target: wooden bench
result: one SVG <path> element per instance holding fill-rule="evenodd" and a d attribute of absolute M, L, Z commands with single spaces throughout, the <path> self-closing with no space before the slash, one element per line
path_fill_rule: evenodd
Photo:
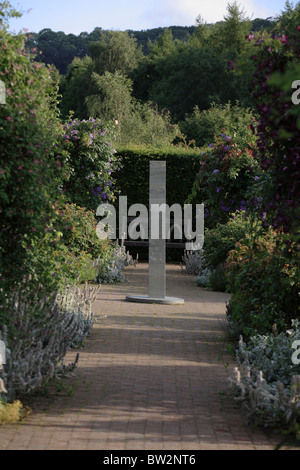
<path fill-rule="evenodd" d="M 166 239 L 166 248 L 181 249 L 185 249 L 186 244 L 187 240 L 184 238 L 180 239 L 176 239 L 172 238 L 175 228 L 175 222 L 171 218 L 170 223 L 170 238 Z M 129 238 L 121 238 L 120 243 L 126 247 L 149 247 L 149 239 L 142 239 L 132 240 Z M 128 216 L 127 219 L 127 230 L 129 225 L 136 218 Z M 184 234 L 183 223 L 181 229 L 182 229 L 181 233 Z M 127 232 L 128 234 L 128 229 Z"/>

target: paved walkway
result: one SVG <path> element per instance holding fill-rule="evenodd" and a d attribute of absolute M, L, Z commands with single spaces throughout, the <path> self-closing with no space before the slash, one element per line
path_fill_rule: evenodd
<path fill-rule="evenodd" d="M 32 414 L 21 424 L 0 426 L 0 450 L 206 450 L 272 450 L 278 441 L 258 430 L 251 432 L 227 385 L 227 379 L 235 364 L 224 343 L 225 305 L 228 294 L 207 291 L 195 286 L 194 276 L 182 273 L 179 266 L 167 265 L 167 295 L 185 298 L 185 305 L 160 305 L 131 303 L 124 300 L 127 294 L 147 294 L 148 273 L 146 263 L 127 269 L 128 283 L 102 287 L 94 310 L 99 317 L 90 336 L 85 342 L 85 348 L 81 350 L 76 375 L 64 381 L 65 387 L 54 395 L 35 400 Z M 75 352 L 69 352 L 68 359 L 73 359 Z"/>

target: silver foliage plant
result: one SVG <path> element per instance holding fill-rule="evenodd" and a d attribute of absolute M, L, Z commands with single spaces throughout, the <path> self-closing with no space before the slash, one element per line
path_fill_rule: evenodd
<path fill-rule="evenodd" d="M 292 357 L 293 351 L 292 344 L 300 338 L 300 323 L 297 319 L 292 322 L 292 329 L 278 334 L 252 336 L 247 344 L 240 338 L 236 354 L 238 365 L 229 381 L 235 392 L 237 400 L 241 402 L 247 411 L 248 417 L 251 422 L 259 422 L 266 427 L 280 425 L 289 427 L 300 423 L 300 364 L 293 364 Z"/>
<path fill-rule="evenodd" d="M 185 270 L 188 274 L 199 275 L 202 269 L 202 250 L 198 250 L 200 251 L 186 251 L 183 257 L 182 258 L 183 263 L 181 263 L 181 268 L 183 272 Z"/>
<path fill-rule="evenodd" d="M 197 275 L 196 280 L 198 286 L 203 287 L 209 287 L 210 285 L 210 277 L 212 272 L 209 268 L 205 268 Z"/>
<path fill-rule="evenodd" d="M 5 394 L 5 400 L 12 401 L 16 395 L 23 396 L 37 391 L 50 379 L 55 376 L 59 377 L 74 370 L 78 360 L 79 354 L 77 353 L 75 361 L 67 365 L 64 364 L 65 355 L 70 348 L 79 347 L 82 343 L 85 337 L 89 335 L 95 320 L 91 308 L 100 286 L 93 287 L 86 284 L 84 287 L 71 287 L 62 294 L 40 295 L 37 303 L 37 298 L 29 298 L 28 293 L 25 288 L 15 291 L 11 299 L 8 299 L 8 303 L 14 323 L 22 334 L 13 340 L 8 340 L 8 328 L 5 324 L 2 328 L 2 338 L 6 346 L 6 363 L 0 370 L 0 378 L 2 385 L 2 390 Z"/>
<path fill-rule="evenodd" d="M 126 266 L 136 265 L 138 261 L 138 256 L 135 260 L 126 249 L 124 245 L 119 245 L 117 243 L 109 253 L 107 258 L 100 259 L 98 263 L 98 269 L 97 282 L 104 284 L 108 284 L 118 282 L 126 282 L 126 277 L 123 272 Z"/>
<path fill-rule="evenodd" d="M 209 287 L 210 283 L 211 269 L 207 268 L 208 267 L 203 268 L 203 249 L 198 251 L 190 251 L 192 252 L 187 251 L 182 258 L 183 263 L 181 263 L 181 270 L 196 276 L 196 282 L 198 286 L 203 287 Z"/>

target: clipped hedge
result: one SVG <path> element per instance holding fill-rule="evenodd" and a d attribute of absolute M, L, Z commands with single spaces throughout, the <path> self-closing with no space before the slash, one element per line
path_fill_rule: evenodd
<path fill-rule="evenodd" d="M 116 180 L 116 184 L 120 194 L 127 197 L 128 206 L 137 203 L 143 204 L 148 207 L 149 197 L 149 168 L 151 160 L 157 160 L 166 161 L 167 170 L 166 191 L 166 201 L 169 206 L 176 203 L 182 205 L 186 202 L 187 198 L 191 191 L 196 175 L 199 171 L 201 158 L 201 150 L 189 148 L 187 149 L 179 147 L 153 148 L 139 146 L 117 147 L 117 154 L 120 159 L 120 169 L 112 175 Z"/>

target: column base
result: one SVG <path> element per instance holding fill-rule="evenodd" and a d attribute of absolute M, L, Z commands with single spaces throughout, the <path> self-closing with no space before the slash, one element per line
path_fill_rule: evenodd
<path fill-rule="evenodd" d="M 184 304 L 184 299 L 180 298 L 170 297 L 159 298 L 151 297 L 144 295 L 129 295 L 125 297 L 127 301 L 141 303 L 150 303 L 154 304 L 154 303 L 158 304 L 175 305 Z"/>

